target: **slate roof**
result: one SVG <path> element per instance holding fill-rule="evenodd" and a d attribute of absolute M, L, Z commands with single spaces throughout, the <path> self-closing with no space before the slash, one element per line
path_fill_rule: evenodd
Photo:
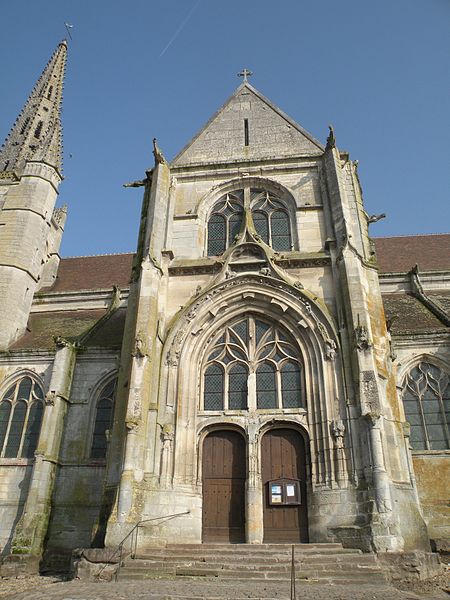
<path fill-rule="evenodd" d="M 55 349 L 54 336 L 60 336 L 70 341 L 75 341 L 79 336 L 88 332 L 106 313 L 107 309 L 90 309 L 92 310 L 53 311 L 37 313 L 31 313 L 26 332 L 9 350 L 40 349 Z M 120 348 L 122 341 L 126 313 L 126 309 L 117 309 L 101 327 L 93 332 L 92 336 L 83 345 L 87 347 L 93 347 Z"/>
<path fill-rule="evenodd" d="M 449 330 L 433 313 L 416 298 L 408 294 L 383 294 L 383 300 L 386 316 L 388 320 L 395 318 L 390 329 L 394 335 L 427 333 L 438 332 L 448 332 Z"/>
<path fill-rule="evenodd" d="M 422 235 L 387 237 L 374 238 L 379 268 L 381 273 L 404 273 L 408 272 L 417 264 L 419 267 L 419 271 L 431 271 L 450 270 L 450 234 L 431 234 L 427 235 Z"/>

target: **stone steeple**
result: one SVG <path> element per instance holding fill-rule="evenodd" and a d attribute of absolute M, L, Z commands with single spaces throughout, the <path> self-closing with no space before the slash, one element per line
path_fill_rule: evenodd
<path fill-rule="evenodd" d="M 53 167 L 60 172 L 62 165 L 62 131 L 60 115 L 67 53 L 67 43 L 64 39 L 57 47 L 36 84 L 4 143 L 0 151 L 0 178 L 18 177 L 22 174 L 26 161 L 36 161 L 43 162 Z"/>

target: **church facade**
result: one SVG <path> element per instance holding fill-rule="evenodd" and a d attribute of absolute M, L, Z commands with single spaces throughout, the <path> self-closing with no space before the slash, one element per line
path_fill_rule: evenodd
<path fill-rule="evenodd" d="M 61 134 L 60 113 L 67 44 L 58 45 L 0 152 L 0 547 L 3 557 L 20 553 L 38 562 L 44 555 L 67 553 L 76 547 L 116 546 L 140 520 L 139 544 L 191 543 L 338 542 L 370 552 L 398 552 L 430 548 L 430 540 L 448 538 L 450 359 L 450 234 L 371 239 L 368 226 L 379 218 L 365 213 L 356 162 L 338 148 L 332 127 L 325 145 L 320 143 L 245 80 L 188 145 L 169 163 L 154 140 L 155 164 L 135 186 L 142 187 L 143 203 L 136 253 L 60 259 L 59 250 L 68 208 L 55 208 L 61 181 Z"/>

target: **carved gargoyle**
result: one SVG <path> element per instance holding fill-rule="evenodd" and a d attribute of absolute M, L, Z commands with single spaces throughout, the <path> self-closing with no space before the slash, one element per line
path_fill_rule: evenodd
<path fill-rule="evenodd" d="M 336 146 L 336 140 L 333 127 L 334 126 L 330 125 L 328 126 L 329 130 L 329 134 L 326 141 L 326 150 L 337 147 Z"/>
<path fill-rule="evenodd" d="M 166 164 L 167 162 L 159 147 L 157 143 L 157 138 L 153 138 L 153 154 L 155 159 L 155 163 L 160 164 Z"/>

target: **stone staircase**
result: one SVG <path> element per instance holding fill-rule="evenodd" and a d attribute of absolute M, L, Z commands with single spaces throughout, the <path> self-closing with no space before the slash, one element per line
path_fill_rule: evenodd
<path fill-rule="evenodd" d="M 292 544 L 264 544 L 260 545 L 240 544 L 199 544 L 195 545 L 179 544 L 171 544 L 164 547 L 149 548 L 143 551 L 134 558 L 129 557 L 124 560 L 118 576 L 118 581 L 151 579 L 212 578 L 231 581 L 290 581 L 291 575 Z M 374 554 L 365 554 L 358 550 L 344 548 L 339 543 L 323 543 L 321 544 L 295 544 L 295 567 L 296 581 L 344 584 L 349 583 L 386 583 L 386 579 Z"/>

